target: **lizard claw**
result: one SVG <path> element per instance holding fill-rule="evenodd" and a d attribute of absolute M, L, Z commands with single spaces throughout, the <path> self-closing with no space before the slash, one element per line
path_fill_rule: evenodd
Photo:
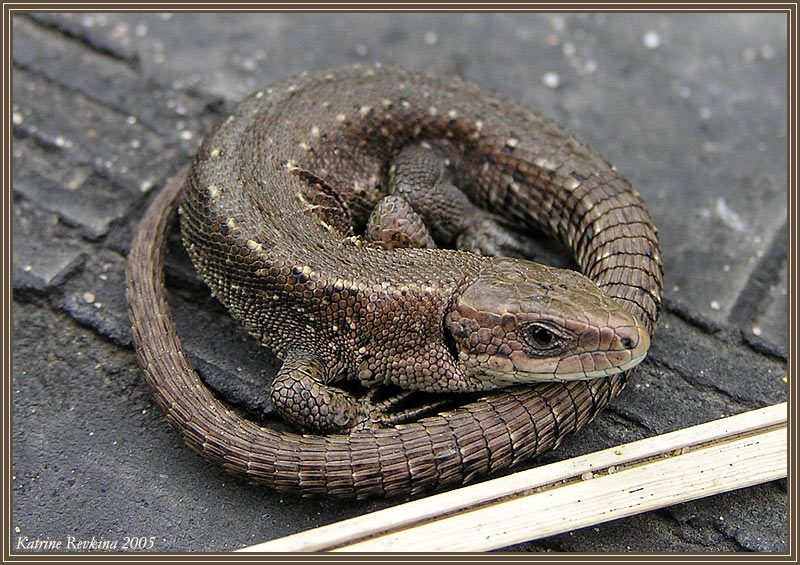
<path fill-rule="evenodd" d="M 451 402 L 445 399 L 407 408 L 399 411 L 392 411 L 414 395 L 415 391 L 405 390 L 376 403 L 375 398 L 381 388 L 376 386 L 369 389 L 359 402 L 363 416 L 351 430 L 355 431 L 366 429 L 377 429 L 411 422 L 423 416 L 428 415 L 449 404 Z"/>

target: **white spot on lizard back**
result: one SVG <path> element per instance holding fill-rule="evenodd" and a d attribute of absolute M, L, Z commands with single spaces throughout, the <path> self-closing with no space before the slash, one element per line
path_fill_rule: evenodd
<path fill-rule="evenodd" d="M 544 170 L 553 171 L 557 168 L 557 164 L 544 157 L 539 157 L 534 160 L 534 164 L 539 168 Z"/>

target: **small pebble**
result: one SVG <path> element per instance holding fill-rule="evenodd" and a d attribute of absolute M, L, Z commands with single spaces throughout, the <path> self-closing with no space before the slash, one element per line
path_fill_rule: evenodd
<path fill-rule="evenodd" d="M 650 50 L 654 50 L 660 47 L 662 43 L 661 37 L 659 33 L 653 30 L 647 30 L 642 37 L 642 42 L 645 47 Z"/>
<path fill-rule="evenodd" d="M 550 22 L 551 26 L 557 31 L 563 31 L 566 26 L 565 20 L 562 17 L 556 16 L 552 18 L 551 17 Z"/>
<path fill-rule="evenodd" d="M 542 78 L 544 85 L 548 87 L 553 89 L 557 88 L 560 84 L 560 78 L 558 73 L 550 71 L 544 74 Z"/>

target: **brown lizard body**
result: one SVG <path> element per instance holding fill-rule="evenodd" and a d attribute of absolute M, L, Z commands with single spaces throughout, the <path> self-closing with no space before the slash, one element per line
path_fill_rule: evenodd
<path fill-rule="evenodd" d="M 169 186 L 147 214 L 131 252 L 129 298 L 139 354 L 157 398 L 192 446 L 228 467 L 274 487 L 345 496 L 390 495 L 463 481 L 530 457 L 550 447 L 594 416 L 625 384 L 625 371 L 642 359 L 658 316 L 661 296 L 661 259 L 655 230 L 639 197 L 608 163 L 567 132 L 530 111 L 459 79 L 437 80 L 398 70 L 355 67 L 289 78 L 247 99 L 207 137 L 185 179 Z M 229 310 L 285 361 L 270 390 L 274 405 L 289 421 L 324 432 L 357 431 L 321 437 L 284 434 L 257 426 L 224 407 L 202 384 L 188 365 L 170 319 L 158 271 L 163 263 L 163 233 L 181 186 L 185 194 L 181 224 L 185 244 L 199 273 Z M 417 241 L 467 241 L 472 222 L 429 211 L 452 208 L 458 198 L 446 189 L 430 198 L 415 196 L 419 186 L 451 184 L 464 191 L 463 211 L 477 203 L 514 226 L 540 226 L 571 246 L 581 267 L 606 294 L 578 274 L 511 259 L 486 258 L 464 251 L 415 248 L 388 249 L 359 235 L 365 229 L 382 232 L 384 220 L 369 216 L 388 190 L 411 201 L 410 222 L 435 216 L 432 235 Z M 568 381 L 506 389 L 458 409 L 409 424 L 380 427 L 399 420 L 327 385 L 348 378 L 434 392 L 487 390 L 536 381 Z M 456 170 L 451 179 L 430 171 Z"/>

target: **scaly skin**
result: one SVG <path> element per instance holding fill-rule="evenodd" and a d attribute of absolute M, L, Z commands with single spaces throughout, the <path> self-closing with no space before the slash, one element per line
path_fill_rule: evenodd
<path fill-rule="evenodd" d="M 536 455 L 588 421 L 625 385 L 626 372 L 607 378 L 510 388 L 453 411 L 397 427 L 372 428 L 374 414 L 353 398 L 343 399 L 324 385 L 341 378 L 394 383 L 406 389 L 437 391 L 484 390 L 525 381 L 585 378 L 627 369 L 642 358 L 658 316 L 661 297 L 661 261 L 656 232 L 638 195 L 604 160 L 567 132 L 528 110 L 458 79 L 439 80 L 402 71 L 356 67 L 287 79 L 243 102 L 205 141 L 185 180 L 173 182 L 153 204 L 134 243 L 129 264 L 129 300 L 139 354 L 156 397 L 193 447 L 235 471 L 279 489 L 300 489 L 303 493 L 361 497 L 405 493 L 465 481 Z M 456 152 L 468 199 L 520 226 L 538 225 L 571 246 L 580 265 L 609 298 L 579 276 L 515 260 L 482 258 L 465 252 L 425 249 L 386 250 L 355 235 L 380 197 L 394 157 L 405 146 L 427 140 L 440 141 Z M 273 401 L 290 420 L 326 431 L 367 427 L 346 435 L 300 436 L 262 428 L 226 409 L 202 384 L 188 365 L 170 319 L 163 289 L 163 236 L 182 183 L 185 194 L 182 228 L 185 244 L 200 274 L 230 311 L 285 361 L 272 390 Z"/>

